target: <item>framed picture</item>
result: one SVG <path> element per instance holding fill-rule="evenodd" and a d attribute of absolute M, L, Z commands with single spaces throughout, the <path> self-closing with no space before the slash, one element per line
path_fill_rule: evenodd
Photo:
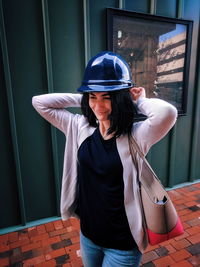
<path fill-rule="evenodd" d="M 188 80 L 189 74 L 190 54 L 191 46 L 193 21 L 164 17 L 116 9 L 107 8 L 107 45 L 109 50 L 119 54 L 129 63 L 131 69 L 133 82 L 137 86 L 141 86 L 146 89 L 147 97 L 160 98 L 171 103 L 178 109 L 179 115 L 186 115 L 187 107 Z"/>

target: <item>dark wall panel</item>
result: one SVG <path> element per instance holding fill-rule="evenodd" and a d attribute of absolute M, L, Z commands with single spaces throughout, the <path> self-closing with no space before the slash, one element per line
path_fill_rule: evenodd
<path fill-rule="evenodd" d="M 115 0 L 105 0 L 97 1 L 89 0 L 89 8 L 90 12 L 89 16 L 90 20 L 90 29 L 91 49 L 91 56 L 93 56 L 99 52 L 107 49 L 106 40 L 106 8 L 108 7 L 115 8 L 119 8 L 119 1 Z"/>
<path fill-rule="evenodd" d="M 0 112 L 0 126 L 1 124 L 0 133 L 0 138 L 1 142 L 0 147 L 0 191 L 0 210 L 2 215 L 0 221 L 0 228 L 6 227 L 14 225 L 17 225 L 21 223 L 19 211 L 19 203 L 17 187 L 17 182 L 16 178 L 14 157 L 10 128 L 9 112 L 6 94 L 6 90 L 4 76 L 3 67 L 2 54 L 0 51 Z"/>
<path fill-rule="evenodd" d="M 190 65 L 189 80 L 188 94 L 187 109 L 187 115 L 179 118 L 177 126 L 177 130 L 176 139 L 177 139 L 176 146 L 176 156 L 175 181 L 177 184 L 191 180 L 190 173 L 191 159 L 192 161 L 191 154 L 192 153 L 191 149 L 191 145 L 193 140 L 193 136 L 194 132 L 193 133 L 194 115 L 199 117 L 199 114 L 194 114 L 195 106 L 193 105 L 200 105 L 200 103 L 194 101 L 195 97 L 196 91 L 200 89 L 195 81 L 197 81 L 195 77 L 196 73 L 196 69 L 198 62 L 197 52 L 198 52 L 197 48 L 199 25 L 200 2 L 195 0 L 189 1 L 185 0 L 183 4 L 183 10 L 182 17 L 185 19 L 193 20 L 193 32 L 192 45 Z M 196 150 L 196 158 L 200 159 L 200 151 Z"/>
<path fill-rule="evenodd" d="M 157 0 L 156 3 L 156 15 L 158 15 L 170 17 L 176 17 L 177 11 L 177 6 L 179 1 L 177 0 L 171 0 L 165 1 L 161 0 Z"/>
<path fill-rule="evenodd" d="M 84 27 L 83 10 L 83 6 L 82 1 L 77 0 L 73 1 L 67 1 L 63 0 L 58 2 L 51 0 L 49 3 L 49 10 L 50 32 L 51 38 L 52 60 L 53 73 L 54 91 L 63 92 L 70 92 L 75 91 L 80 85 L 84 68 Z"/>
<path fill-rule="evenodd" d="M 26 220 L 30 221 L 51 216 L 55 214 L 55 192 L 53 182 L 53 175 L 51 150 L 50 127 L 43 119 L 41 119 L 32 106 L 31 100 L 33 95 L 47 93 L 45 60 L 44 47 L 43 24 L 42 19 L 42 10 L 40 1 L 31 0 L 22 2 L 14 1 L 4 1 L 4 13 L 7 41 L 9 61 L 11 73 L 13 101 L 14 105 L 17 129 L 17 137 L 19 148 L 20 164 L 22 175 L 22 181 L 24 196 Z"/>
<path fill-rule="evenodd" d="M 148 0 L 139 0 L 141 1 L 135 0 L 131 1 L 127 0 L 125 1 L 125 5 L 124 9 L 133 11 L 137 12 L 141 12 L 148 13 L 149 11 L 150 5 L 150 1 Z"/>

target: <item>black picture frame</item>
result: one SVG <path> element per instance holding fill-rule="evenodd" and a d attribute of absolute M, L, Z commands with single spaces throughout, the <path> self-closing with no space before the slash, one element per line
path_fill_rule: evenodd
<path fill-rule="evenodd" d="M 146 89 L 147 97 L 157 97 L 169 102 L 178 108 L 178 115 L 186 115 L 187 109 L 187 102 L 189 75 L 189 70 L 191 49 L 193 22 L 189 20 L 185 20 L 135 12 L 124 10 L 111 8 L 107 8 L 107 49 L 119 54 L 129 63 L 132 73 L 133 82 L 137 86 L 141 86 Z"/>

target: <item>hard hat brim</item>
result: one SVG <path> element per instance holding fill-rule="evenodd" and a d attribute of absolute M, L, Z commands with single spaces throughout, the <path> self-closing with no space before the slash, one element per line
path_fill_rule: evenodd
<path fill-rule="evenodd" d="M 121 85 L 108 85 L 110 86 L 106 85 L 107 86 L 103 85 L 83 85 L 78 88 L 77 91 L 80 92 L 84 93 L 85 92 L 100 92 L 115 91 L 119 90 L 128 89 L 133 87 L 133 83 L 132 85 L 123 84 L 119 84 Z"/>

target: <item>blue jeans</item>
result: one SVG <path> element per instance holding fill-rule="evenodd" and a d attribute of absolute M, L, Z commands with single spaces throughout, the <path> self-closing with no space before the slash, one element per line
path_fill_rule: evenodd
<path fill-rule="evenodd" d="M 80 241 L 82 258 L 84 266 L 85 267 L 125 267 L 129 266 L 134 267 L 138 267 L 142 256 L 141 252 L 136 248 L 132 250 L 126 251 L 114 249 L 106 248 L 96 245 L 89 239 L 85 237 L 81 232 L 80 234 Z"/>

